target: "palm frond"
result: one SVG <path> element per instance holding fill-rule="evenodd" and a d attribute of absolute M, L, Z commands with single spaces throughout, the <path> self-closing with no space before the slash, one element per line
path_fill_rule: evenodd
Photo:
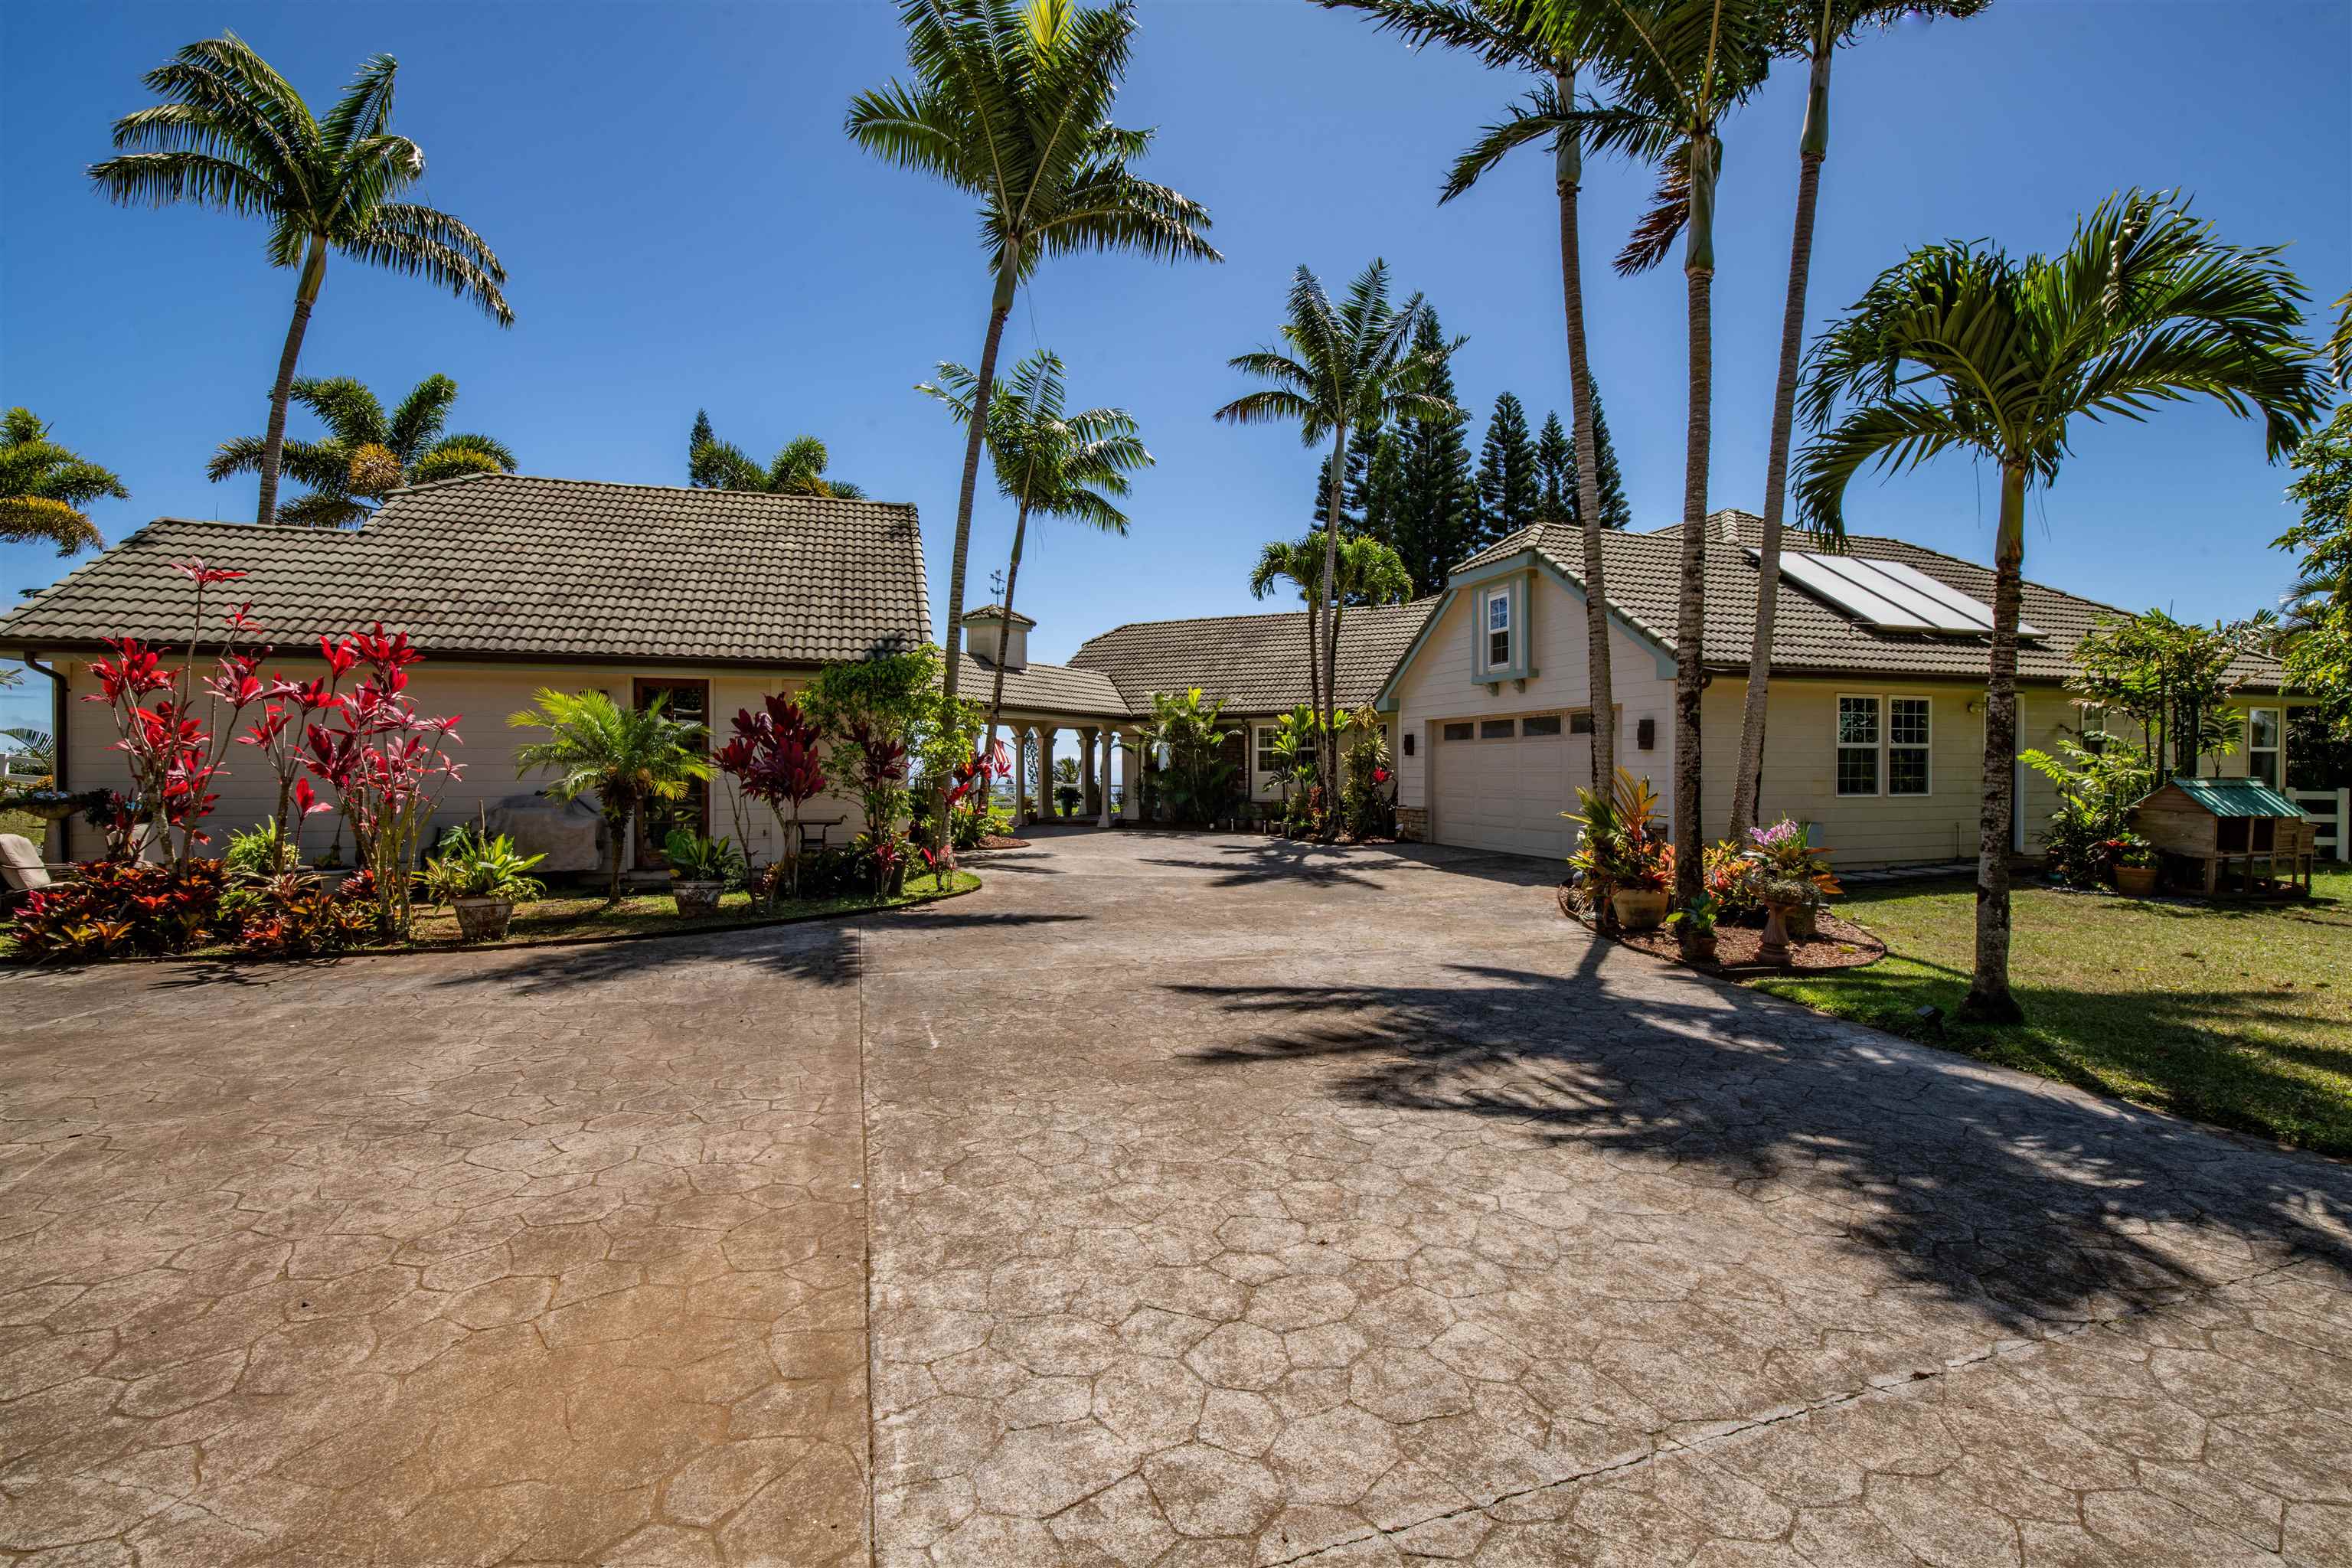
<path fill-rule="evenodd" d="M 441 434 L 459 390 L 454 379 L 436 372 L 419 382 L 392 412 L 381 438 L 405 464 L 415 461 Z"/>
<path fill-rule="evenodd" d="M 56 543 L 59 555 L 70 555 L 81 550 L 103 547 L 103 538 L 85 512 L 61 500 L 36 495 L 0 495 L 0 542 L 47 542 Z"/>
<path fill-rule="evenodd" d="M 357 527 L 371 516 L 370 508 L 362 501 L 345 492 L 320 489 L 311 491 L 279 504 L 275 518 L 280 525 L 326 530 Z"/>
<path fill-rule="evenodd" d="M 398 62 L 390 55 L 377 54 L 363 62 L 320 126 L 322 139 L 331 155 L 383 132 L 389 121 Z"/>
<path fill-rule="evenodd" d="M 1506 119 L 1483 128 L 1477 139 L 1456 158 L 1441 190 L 1439 204 L 1444 205 L 1469 192 L 1475 183 L 1511 153 L 1532 142 L 1555 142 L 1563 133 L 1574 133 L 1575 126 L 1556 89 L 1547 82 L 1506 108 Z"/>
<path fill-rule="evenodd" d="M 1687 142 L 1677 145 L 1657 163 L 1657 181 L 1648 207 L 1612 265 L 1619 276 L 1633 276 L 1652 269 L 1664 260 L 1687 225 L 1691 196 L 1689 148 Z"/>
<path fill-rule="evenodd" d="M 460 298 L 469 298 L 502 326 L 511 326 L 514 316 L 499 287 L 507 277 L 502 266 L 471 229 L 450 216 L 413 204 L 386 204 L 365 229 L 338 241 L 338 247 L 355 258 L 441 286 Z"/>
<path fill-rule="evenodd" d="M 289 400 L 310 410 L 325 423 L 339 441 L 352 447 L 368 444 L 391 445 L 382 405 L 371 389 L 355 376 L 297 377 L 289 385 Z"/>

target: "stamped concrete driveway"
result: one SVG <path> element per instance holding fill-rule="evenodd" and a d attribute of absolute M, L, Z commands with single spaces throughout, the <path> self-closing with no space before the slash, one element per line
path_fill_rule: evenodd
<path fill-rule="evenodd" d="M 1278 1563 L 2333 1563 L 2352 1558 L 2352 1175 L 1829 1021 L 1589 942 L 1552 909 L 1543 866 L 1434 850 L 1320 852 L 1251 839 L 1130 834 L 1059 836 L 994 859 L 981 895 L 857 925 L 543 952 L 352 962 L 327 970 L 148 970 L 0 981 L 0 1556 L 56 1563 L 520 1563 L 1269 1565 Z"/>

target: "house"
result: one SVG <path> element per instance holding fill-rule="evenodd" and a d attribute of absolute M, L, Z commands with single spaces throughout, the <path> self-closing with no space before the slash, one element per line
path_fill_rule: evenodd
<path fill-rule="evenodd" d="M 250 575 L 215 589 L 207 613 L 247 598 L 269 641 L 288 653 L 375 623 L 404 631 L 426 657 L 411 673 L 420 712 L 463 715 L 456 754 L 466 769 L 442 799 L 445 822 L 545 782 L 518 779 L 514 748 L 545 735 L 506 724 L 542 688 L 602 689 L 622 703 L 664 699 L 671 711 L 726 730 L 730 716 L 768 693 L 795 690 L 824 662 L 915 647 L 930 635 L 918 514 L 911 505 L 487 474 L 402 489 L 359 530 L 331 531 L 167 519 L 151 524 L 0 616 L 0 656 L 26 658 L 58 682 L 58 786 L 72 790 L 124 783 L 108 717 L 79 700 L 96 689 L 88 666 L 110 635 L 184 647 L 192 628 L 193 588 L 171 565 L 194 556 Z M 274 784 L 265 770 L 232 746 L 214 825 L 242 828 L 275 809 Z M 692 804 L 710 832 L 735 833 L 731 780 L 719 779 Z M 844 836 L 858 826 L 855 801 L 821 797 L 804 814 Z M 98 830 L 76 822 L 50 859 L 99 854 Z M 754 859 L 780 851 L 765 811 L 746 813 Z M 318 658 L 272 658 L 271 669 L 298 680 L 323 672 Z M 631 853 L 640 865 L 656 859 L 640 829 Z"/>

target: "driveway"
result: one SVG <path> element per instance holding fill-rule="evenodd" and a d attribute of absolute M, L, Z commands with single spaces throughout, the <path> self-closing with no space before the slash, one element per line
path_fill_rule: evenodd
<path fill-rule="evenodd" d="M 1317 852 L 1259 839 L 1116 832 L 1058 835 L 991 858 L 978 896 L 859 923 L 590 948 L 218 971 L 189 966 L 0 978 L 0 1556 L 37 1563 L 1160 1564 L 1392 1563 L 2337 1563 L 2352 1558 L 2352 1173 L 1854 1028 L 1591 942 L 1555 911 L 1543 864 L 1435 850 Z"/>

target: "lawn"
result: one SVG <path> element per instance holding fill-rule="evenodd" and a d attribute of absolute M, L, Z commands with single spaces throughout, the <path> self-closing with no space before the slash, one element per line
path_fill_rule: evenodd
<path fill-rule="evenodd" d="M 2128 1100 L 2333 1154 L 2352 1155 L 2352 870 L 2321 871 L 2311 902 L 2253 906 L 2130 899 L 2021 886 L 2016 894 L 2011 981 L 2029 1020 L 2021 1026 L 1990 1029 L 1950 1021 L 1966 989 L 1973 955 L 1974 886 L 1951 882 L 1857 889 L 1837 901 L 1837 911 L 1884 938 L 1891 953 L 1864 970 L 1756 979 L 1757 987 L 1847 1017 Z M 1923 1021 L 1916 1014 L 1929 1005 L 1942 1011 L 1941 1022 Z"/>

